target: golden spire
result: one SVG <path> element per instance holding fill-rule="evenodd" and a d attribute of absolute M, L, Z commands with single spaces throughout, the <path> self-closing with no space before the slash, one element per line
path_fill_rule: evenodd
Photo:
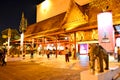
<path fill-rule="evenodd" d="M 24 16 L 24 12 L 22 12 L 22 16 L 19 28 L 20 30 L 20 32 L 25 32 L 25 31 L 27 27 L 27 20 Z"/>

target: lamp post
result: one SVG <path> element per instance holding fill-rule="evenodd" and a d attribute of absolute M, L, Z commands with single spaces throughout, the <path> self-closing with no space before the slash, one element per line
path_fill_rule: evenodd
<path fill-rule="evenodd" d="M 20 49 L 23 56 L 24 58 L 24 32 L 26 31 L 27 23 L 27 19 L 25 19 L 24 14 L 22 11 L 22 16 L 19 28 L 21 33 L 21 39 L 20 44 L 21 48 Z"/>
<path fill-rule="evenodd" d="M 10 43 L 11 33 L 11 29 L 9 27 L 8 32 L 8 55 L 9 55 Z"/>

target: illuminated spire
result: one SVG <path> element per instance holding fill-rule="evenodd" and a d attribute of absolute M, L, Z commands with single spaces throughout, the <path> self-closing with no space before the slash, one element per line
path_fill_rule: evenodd
<path fill-rule="evenodd" d="M 22 16 L 19 28 L 20 30 L 20 32 L 25 32 L 27 27 L 27 20 L 24 16 L 24 12 L 22 12 Z"/>

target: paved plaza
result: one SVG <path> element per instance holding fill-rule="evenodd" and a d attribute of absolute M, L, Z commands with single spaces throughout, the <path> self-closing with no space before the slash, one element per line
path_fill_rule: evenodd
<path fill-rule="evenodd" d="M 80 59 L 74 60 L 70 58 L 70 62 L 65 63 L 64 55 L 58 55 L 57 59 L 55 56 L 55 55 L 50 56 L 50 59 L 47 59 L 46 55 L 39 55 L 41 56 L 37 55 L 34 55 L 34 58 L 32 59 L 31 60 L 30 55 L 26 55 L 25 59 L 24 59 L 20 56 L 21 57 L 17 57 L 15 56 L 14 58 L 8 57 L 7 60 L 7 65 L 5 66 L 0 66 L 0 80 L 80 80 L 80 72 L 86 70 L 90 69 L 89 68 L 88 63 L 88 57 L 87 55 L 83 55 L 78 58 Z M 111 57 L 110 65 L 119 65 L 119 63 L 114 60 L 113 61 Z"/>
<path fill-rule="evenodd" d="M 2 67 L 1 65 L 0 70 L 0 80 L 79 80 L 80 78 L 80 72 L 84 70 L 87 70 L 88 69 L 88 65 L 87 56 L 86 56 L 82 59 L 86 59 L 86 61 L 82 61 L 82 63 L 78 60 L 76 60 L 70 59 L 70 62 L 66 63 L 64 57 L 64 55 L 58 55 L 57 59 L 55 56 L 55 55 L 50 56 L 50 59 L 47 59 L 46 55 L 40 56 L 36 55 L 35 54 L 33 59 L 30 58 L 30 55 L 26 55 L 25 59 L 24 59 L 21 57 L 13 57 L 15 58 L 8 57 L 7 60 L 8 60 L 7 65 Z"/>

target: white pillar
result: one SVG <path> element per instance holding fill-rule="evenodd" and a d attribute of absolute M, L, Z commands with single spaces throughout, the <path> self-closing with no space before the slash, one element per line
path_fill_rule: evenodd
<path fill-rule="evenodd" d="M 22 55 L 23 55 L 23 51 L 24 39 L 24 33 L 22 33 L 21 36 L 21 43 L 20 43 Z"/>
<path fill-rule="evenodd" d="M 10 55 L 10 50 L 9 52 L 10 48 L 10 37 L 8 37 L 8 43 L 7 54 Z"/>
<path fill-rule="evenodd" d="M 9 52 L 10 48 L 10 43 L 11 33 L 11 29 L 9 27 L 8 32 L 8 44 L 7 53 L 9 56 L 10 52 L 10 50 Z"/>

